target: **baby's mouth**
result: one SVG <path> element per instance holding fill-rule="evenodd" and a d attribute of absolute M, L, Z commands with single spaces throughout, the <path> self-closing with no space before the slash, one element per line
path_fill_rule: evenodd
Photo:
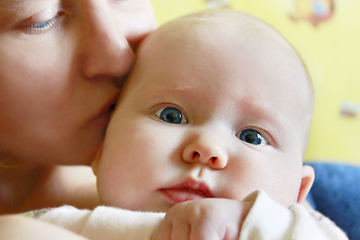
<path fill-rule="evenodd" d="M 212 193 L 210 191 L 206 184 L 192 180 L 190 180 L 173 187 L 162 189 L 161 188 L 162 193 L 173 202 L 176 204 L 181 202 L 199 199 L 209 198 L 213 198 L 214 197 Z"/>

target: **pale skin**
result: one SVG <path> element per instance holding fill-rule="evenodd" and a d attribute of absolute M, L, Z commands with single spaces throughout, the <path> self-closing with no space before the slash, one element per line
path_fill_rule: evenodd
<path fill-rule="evenodd" d="M 151 239 L 238 239 L 241 225 L 251 207 L 250 203 L 242 200 L 253 191 L 260 188 L 266 191 L 270 197 L 285 207 L 304 201 L 314 179 L 314 173 L 311 167 L 301 165 L 307 145 L 313 106 L 313 96 L 310 82 L 301 61 L 290 45 L 276 32 L 261 22 L 247 15 L 232 12 L 222 11 L 189 16 L 166 25 L 148 37 L 138 50 L 138 59 L 123 91 L 109 125 L 103 147 L 93 165 L 97 178 L 99 195 L 103 204 L 135 210 L 167 212 L 165 219 L 154 233 Z"/>
<path fill-rule="evenodd" d="M 99 204 L 95 183 L 95 178 L 89 167 L 67 167 L 58 165 L 90 165 L 104 137 L 112 108 L 118 96 L 125 77 L 132 66 L 135 58 L 134 50 L 146 35 L 156 28 L 156 23 L 150 0 L 116 1 L 90 0 L 0 0 L 0 166 L 0 214 L 11 214 L 39 208 L 52 207 L 68 204 L 82 208 L 93 208 Z M 16 226 L 0 224 L 0 232 L 14 234 L 15 239 L 20 229 L 31 230 L 26 224 L 26 219 L 21 219 Z M 6 222 L 7 217 L 2 215 L 0 223 Z M 27 239 L 32 239 L 30 232 Z M 32 220 L 31 227 L 35 224 Z"/>
<path fill-rule="evenodd" d="M 0 213 L 11 213 L 68 203 L 80 207 L 94 207 L 98 201 L 93 187 L 91 201 L 82 203 L 83 199 L 71 199 L 78 187 L 75 181 L 68 185 L 76 175 L 69 173 L 68 179 L 63 179 L 64 169 L 53 166 L 60 165 L 90 165 L 103 138 L 109 119 L 111 105 L 115 103 L 124 77 L 132 66 L 135 57 L 133 50 L 148 33 L 155 29 L 156 25 L 150 1 L 146 0 L 122 1 L 83 0 L 79 1 L 39 0 L 34 1 L 18 0 L 1 0 L 0 5 L 0 116 L 0 182 L 2 199 L 0 207 Z M 91 175 L 91 171 L 87 170 L 87 174 L 93 183 L 95 178 Z M 59 192 L 54 192 L 55 186 L 59 187 Z"/>

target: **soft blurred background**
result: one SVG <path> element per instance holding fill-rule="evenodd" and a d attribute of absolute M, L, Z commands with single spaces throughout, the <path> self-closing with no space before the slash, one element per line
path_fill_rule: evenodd
<path fill-rule="evenodd" d="M 316 161 L 339 162 L 360 165 L 360 0 L 354 0 L 232 0 L 152 0 L 159 26 L 174 18 L 193 12 L 210 8 L 223 7 L 231 8 L 250 13 L 267 22 L 279 31 L 298 51 L 306 64 L 313 81 L 315 92 L 315 106 L 313 122 L 308 150 L 306 154 L 306 160 Z"/>

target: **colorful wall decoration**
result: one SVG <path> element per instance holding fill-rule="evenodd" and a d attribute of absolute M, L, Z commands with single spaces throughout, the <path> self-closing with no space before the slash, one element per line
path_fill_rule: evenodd
<path fill-rule="evenodd" d="M 295 0 L 297 1 L 293 1 L 295 5 L 296 13 L 292 14 L 290 14 L 290 19 L 294 21 L 303 20 L 310 22 L 314 27 L 316 27 L 322 22 L 330 20 L 332 18 L 334 11 L 334 0 Z"/>
<path fill-rule="evenodd" d="M 157 17 L 159 25 L 179 16 L 204 9 L 220 7 L 227 7 L 251 13 L 267 22 L 279 31 L 297 49 L 304 61 L 313 80 L 316 100 L 313 122 L 308 150 L 305 159 L 317 160 L 338 161 L 360 164 L 360 1 L 356 0 L 251 0 L 152 0 Z"/>

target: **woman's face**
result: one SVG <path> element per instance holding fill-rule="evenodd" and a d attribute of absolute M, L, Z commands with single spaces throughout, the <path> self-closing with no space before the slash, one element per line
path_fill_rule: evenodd
<path fill-rule="evenodd" d="M 9 155 L 16 159 L 55 164 L 90 164 L 104 136 L 112 107 L 116 100 L 124 77 L 132 66 L 134 59 L 133 50 L 147 33 L 155 29 L 156 25 L 153 11 L 149 0 L 131 0 L 121 1 L 99 0 L 1 0 L 0 5 L 0 157 Z"/>

